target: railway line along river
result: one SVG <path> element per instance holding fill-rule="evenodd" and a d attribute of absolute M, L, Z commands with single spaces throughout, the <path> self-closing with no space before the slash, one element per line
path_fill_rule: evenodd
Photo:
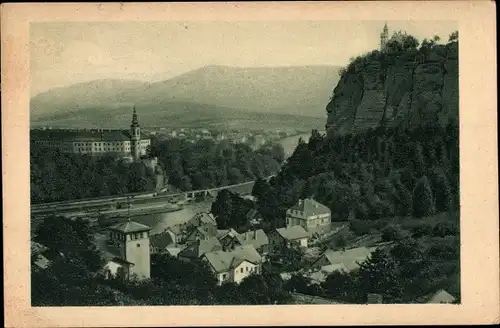
<path fill-rule="evenodd" d="M 169 227 L 180 223 L 185 222 L 195 215 L 196 213 L 204 211 L 210 211 L 211 208 L 212 200 L 206 200 L 208 201 L 193 202 L 185 204 L 182 210 L 168 213 L 151 214 L 134 216 L 133 219 L 138 222 L 152 227 L 151 233 L 154 234 L 160 233 Z M 284 149 L 285 157 L 288 157 L 292 154 L 296 147 L 300 138 L 307 142 L 309 139 L 310 134 L 301 134 L 282 139 L 280 142 Z"/>

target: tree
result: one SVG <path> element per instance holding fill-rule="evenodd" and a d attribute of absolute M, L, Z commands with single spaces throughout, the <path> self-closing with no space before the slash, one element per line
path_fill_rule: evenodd
<path fill-rule="evenodd" d="M 433 193 L 432 192 L 429 181 L 426 176 L 424 176 L 418 180 L 413 193 L 413 214 L 417 217 L 421 217 L 431 215 L 434 213 L 435 209 Z"/>
<path fill-rule="evenodd" d="M 405 186 L 399 181 L 398 181 L 395 186 L 396 192 L 396 213 L 401 216 L 407 216 L 411 214 L 412 212 L 412 196 L 411 194 Z"/>
<path fill-rule="evenodd" d="M 437 212 L 443 212 L 447 211 L 451 209 L 452 202 L 452 198 L 451 189 L 447 179 L 443 172 L 440 170 L 433 170 L 430 181 L 432 189 L 434 193 L 435 203 L 435 207 Z"/>
<path fill-rule="evenodd" d="M 82 265 L 86 266 L 87 270 L 94 272 L 101 268 L 102 264 L 102 260 L 99 252 L 94 243 L 93 232 L 87 220 L 79 219 L 73 220 L 58 216 L 49 216 L 39 225 L 35 231 L 34 241 L 48 248 L 52 254 L 62 254 L 63 257 L 75 259 L 75 263 L 81 261 Z"/>
<path fill-rule="evenodd" d="M 349 300 L 350 297 L 353 290 L 357 288 L 356 283 L 356 276 L 345 273 L 341 271 L 335 271 L 328 275 L 324 283 L 323 282 L 323 287 L 327 294 L 332 298 L 338 298 L 342 299 Z"/>
<path fill-rule="evenodd" d="M 454 42 L 458 41 L 458 31 L 455 31 L 451 33 L 449 37 L 449 41 L 448 39 L 449 42 Z"/>
<path fill-rule="evenodd" d="M 417 49 L 419 45 L 419 40 L 414 37 L 410 35 L 407 35 L 404 39 L 403 44 L 403 48 L 404 50 L 408 50 Z"/>
<path fill-rule="evenodd" d="M 315 129 L 313 129 L 310 136 L 308 144 L 310 150 L 315 150 L 319 148 L 322 145 L 323 141 L 323 136 Z"/>
<path fill-rule="evenodd" d="M 215 216 L 217 223 L 218 228 L 224 229 L 230 226 L 231 219 L 233 210 L 233 204 L 231 194 L 231 192 L 225 189 L 218 193 L 217 197 L 214 203 L 212 203 L 211 209 L 211 213 Z"/>
<path fill-rule="evenodd" d="M 256 197 L 258 200 L 266 192 L 269 187 L 266 181 L 263 179 L 259 177 L 255 180 L 255 181 L 254 185 L 252 189 L 252 196 Z"/>
<path fill-rule="evenodd" d="M 397 263 L 385 250 L 377 249 L 372 253 L 370 258 L 361 264 L 359 270 L 359 290 L 365 293 L 358 296 L 366 302 L 366 294 L 371 293 L 375 293 L 383 295 L 384 299 L 389 302 L 397 302 L 403 296 L 403 289 L 402 282 L 398 275 L 398 268 Z"/>
<path fill-rule="evenodd" d="M 307 293 L 308 289 L 309 283 L 308 279 L 299 274 L 293 274 L 289 280 L 285 283 L 285 289 L 286 289 L 292 292 Z"/>
<path fill-rule="evenodd" d="M 382 240 L 385 241 L 396 241 L 402 239 L 405 235 L 400 226 L 396 225 L 389 225 L 381 231 L 382 233 Z"/>
<path fill-rule="evenodd" d="M 451 222 L 441 222 L 437 224 L 436 224 L 432 231 L 432 235 L 439 237 L 444 237 L 449 235 L 454 236 L 458 234 L 458 225 Z"/>

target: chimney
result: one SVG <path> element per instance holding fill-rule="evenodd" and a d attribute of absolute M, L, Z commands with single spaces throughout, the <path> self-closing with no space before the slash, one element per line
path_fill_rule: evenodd
<path fill-rule="evenodd" d="M 254 239 L 256 239 L 256 236 L 257 230 L 254 230 L 254 234 L 252 235 L 254 235 Z"/>
<path fill-rule="evenodd" d="M 383 300 L 382 295 L 373 293 L 368 293 L 367 296 L 367 304 L 382 304 L 383 302 Z"/>

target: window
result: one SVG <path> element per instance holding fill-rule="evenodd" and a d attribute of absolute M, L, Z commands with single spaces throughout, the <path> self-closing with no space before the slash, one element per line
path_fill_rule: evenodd
<path fill-rule="evenodd" d="M 243 267 L 242 269 L 241 267 L 240 272 L 243 273 L 244 271 Z"/>
<path fill-rule="evenodd" d="M 140 247 L 140 245 L 141 244 L 137 243 L 137 247 Z"/>
<path fill-rule="evenodd" d="M 226 274 L 222 274 L 222 280 L 225 280 L 226 278 Z"/>
<path fill-rule="evenodd" d="M 246 266 L 246 272 L 250 271 L 249 270 L 248 266 L 247 268 Z"/>

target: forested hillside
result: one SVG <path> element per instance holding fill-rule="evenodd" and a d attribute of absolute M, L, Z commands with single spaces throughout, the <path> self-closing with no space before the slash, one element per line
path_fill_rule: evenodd
<path fill-rule="evenodd" d="M 158 140 L 152 139 L 151 155 L 158 157 L 159 163 L 165 168 L 170 184 L 182 190 L 193 190 L 227 185 L 250 181 L 258 177 L 265 177 L 275 173 L 279 170 L 284 158 L 284 150 L 280 144 L 267 144 L 254 151 L 246 144 L 234 144 L 228 141 L 216 142 L 212 140 L 204 140 L 194 143 L 185 140 L 177 139 Z"/>
<path fill-rule="evenodd" d="M 31 202 L 34 203 L 58 201 L 106 196 L 154 190 L 156 183 L 156 176 L 154 170 L 141 163 L 134 163 L 130 164 L 110 156 L 100 157 L 94 157 L 87 155 L 63 153 L 57 150 L 36 146 L 32 146 L 30 153 L 30 178 Z"/>

